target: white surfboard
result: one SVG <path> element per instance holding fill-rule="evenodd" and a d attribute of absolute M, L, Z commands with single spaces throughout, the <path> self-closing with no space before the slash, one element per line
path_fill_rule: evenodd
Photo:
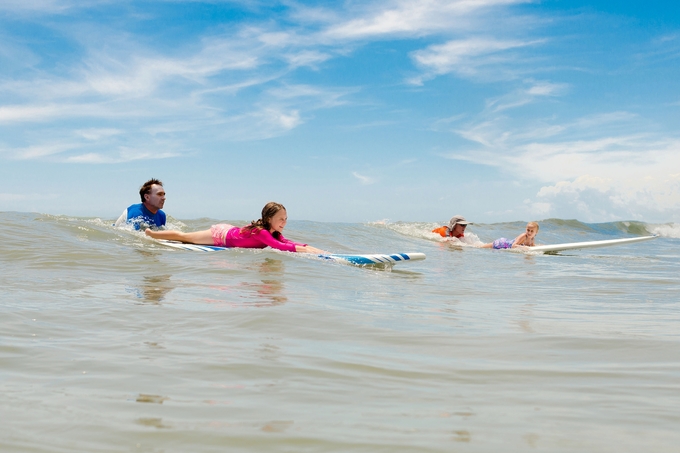
<path fill-rule="evenodd" d="M 511 249 L 506 250 L 512 250 L 549 253 L 570 250 L 593 248 L 605 247 L 623 245 L 646 241 L 657 238 L 659 236 L 644 236 L 642 237 L 627 238 L 621 239 L 607 240 L 583 242 L 546 245 L 542 245 L 530 247 L 526 247 Z"/>
<path fill-rule="evenodd" d="M 382 254 L 330 254 L 312 255 L 327 260 L 350 263 L 356 265 L 392 265 L 403 262 L 412 261 L 424 260 L 426 257 L 424 253 L 412 252 L 408 253 Z M 223 247 L 206 245 L 188 244 L 179 242 L 162 240 L 156 240 L 162 245 L 178 249 L 193 251 L 211 252 L 229 250 L 229 247 Z"/>

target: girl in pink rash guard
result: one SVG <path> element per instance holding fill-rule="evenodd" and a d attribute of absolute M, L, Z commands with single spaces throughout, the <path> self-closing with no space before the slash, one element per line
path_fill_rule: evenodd
<path fill-rule="evenodd" d="M 279 203 L 269 202 L 263 207 L 261 218 L 244 227 L 238 227 L 227 224 L 216 224 L 207 230 L 185 233 L 180 231 L 166 230 L 154 231 L 150 229 L 145 230 L 146 235 L 156 239 L 173 240 L 188 243 L 228 247 L 251 248 L 264 248 L 268 246 L 282 251 L 312 253 L 322 254 L 327 252 L 305 244 L 297 243 L 283 237 L 282 232 L 287 222 L 287 213 L 285 207 Z"/>

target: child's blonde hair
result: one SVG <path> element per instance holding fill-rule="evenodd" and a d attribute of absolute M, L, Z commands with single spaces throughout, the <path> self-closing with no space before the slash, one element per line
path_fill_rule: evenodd
<path fill-rule="evenodd" d="M 537 232 L 538 232 L 539 228 L 539 226 L 537 222 L 531 221 L 533 222 L 528 222 L 527 226 L 533 226 L 535 227 Z"/>

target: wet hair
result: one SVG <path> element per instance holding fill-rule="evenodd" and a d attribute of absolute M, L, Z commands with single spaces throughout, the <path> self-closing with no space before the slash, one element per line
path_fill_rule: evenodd
<path fill-rule="evenodd" d="M 255 231 L 264 230 L 262 229 L 269 231 L 271 227 L 271 220 L 281 209 L 285 210 L 285 208 L 282 204 L 274 202 L 268 202 L 263 208 L 261 214 L 261 218 L 256 221 L 253 221 L 248 225 L 241 229 L 242 233 L 249 233 L 252 235 Z M 281 233 L 276 231 L 271 234 L 275 239 L 280 239 Z"/>
<path fill-rule="evenodd" d="M 535 227 L 537 232 L 538 232 L 539 228 L 539 226 L 537 222 L 531 221 L 533 222 L 528 222 L 527 227 L 529 226 L 533 226 Z"/>
<path fill-rule="evenodd" d="M 143 184 L 140 189 L 139 192 L 142 203 L 146 201 L 144 196 L 147 194 L 150 194 L 152 189 L 152 185 L 158 185 L 163 186 L 163 184 L 160 180 L 153 178 Z"/>

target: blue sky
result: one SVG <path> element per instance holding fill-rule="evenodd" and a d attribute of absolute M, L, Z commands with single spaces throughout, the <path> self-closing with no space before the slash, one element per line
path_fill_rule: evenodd
<path fill-rule="evenodd" d="M 481 0 L 303 2 L 247 1 L 4 0 L 0 5 L 0 210 L 115 218 L 127 205 L 137 202 L 139 185 L 152 176 L 163 179 L 168 196 L 164 211 L 177 218 L 256 219 L 263 204 L 273 199 L 287 206 L 290 219 L 354 222 L 388 219 L 394 221 L 441 221 L 459 213 L 478 223 L 572 217 L 589 223 L 622 220 L 680 222 L 680 7 L 677 3 Z"/>

